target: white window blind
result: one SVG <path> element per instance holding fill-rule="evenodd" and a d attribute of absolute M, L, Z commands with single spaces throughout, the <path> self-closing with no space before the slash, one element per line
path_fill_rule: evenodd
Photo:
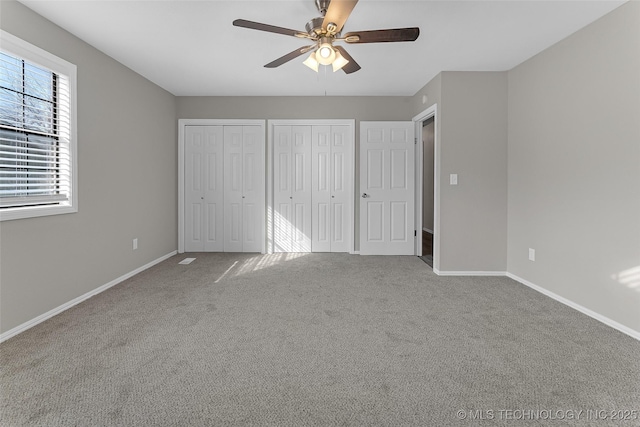
<path fill-rule="evenodd" d="M 20 55 L 5 50 L 4 40 L 0 56 L 0 215 L 5 219 L 11 219 L 75 211 L 73 200 L 74 186 L 74 160 L 72 100 L 71 77 L 75 86 L 75 66 L 71 76 L 48 68 Z M 57 212 L 49 209 L 32 215 L 24 211 L 41 208 L 70 207 L 74 209 Z M 66 66 L 71 65 L 49 54 L 48 62 L 52 59 L 60 61 Z M 26 53 L 37 48 L 29 44 Z M 19 215 L 6 215 L 19 210 Z"/>

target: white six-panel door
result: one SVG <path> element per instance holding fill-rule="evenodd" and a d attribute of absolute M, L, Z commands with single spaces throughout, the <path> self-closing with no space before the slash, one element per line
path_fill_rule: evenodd
<path fill-rule="evenodd" d="M 415 149 L 414 138 L 414 122 L 360 122 L 360 253 L 364 255 L 414 255 L 414 196 L 415 170 L 414 153 Z"/>
<path fill-rule="evenodd" d="M 185 214 L 185 230 L 184 239 L 186 251 L 223 251 L 223 198 L 222 193 L 223 173 L 222 169 L 223 155 L 223 132 L 221 127 L 203 126 L 185 126 L 185 200 L 184 204 Z"/>

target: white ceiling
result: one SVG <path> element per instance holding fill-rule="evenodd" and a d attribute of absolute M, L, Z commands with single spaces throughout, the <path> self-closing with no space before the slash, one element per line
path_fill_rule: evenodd
<path fill-rule="evenodd" d="M 175 1 L 76 0 L 72 1 L 42 0 L 19 0 L 25 5 L 177 96 L 374 96 L 411 96 L 441 71 L 499 71 L 508 70 L 621 5 L 625 1 L 528 1 L 520 0 L 502 1 L 360 0 L 342 32 L 419 26 L 421 33 L 416 42 L 349 45 L 344 46 L 363 69 L 350 75 L 323 66 L 318 74 L 303 65 L 304 55 L 275 69 L 265 69 L 263 65 L 309 42 L 292 37 L 235 27 L 231 21 L 240 18 L 303 31 L 305 23 L 318 15 L 313 0 L 247 1 L 243 0 Z"/>

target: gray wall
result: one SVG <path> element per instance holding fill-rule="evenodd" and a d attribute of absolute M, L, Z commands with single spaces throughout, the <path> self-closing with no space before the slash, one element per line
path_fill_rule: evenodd
<path fill-rule="evenodd" d="M 440 230 L 441 236 L 440 259 L 440 271 L 506 271 L 507 213 L 507 74 L 496 72 L 444 72 L 442 76 L 441 140 L 440 176 L 441 181 L 440 208 Z M 458 174 L 458 186 L 449 186 L 449 175 L 453 173 Z"/>
<path fill-rule="evenodd" d="M 439 253 L 434 259 L 434 268 L 441 271 L 506 271 L 507 211 L 507 72 L 442 72 L 415 95 L 411 101 L 415 115 L 434 103 L 439 104 L 436 119 L 436 140 L 440 153 L 436 161 L 439 170 L 440 190 L 435 197 L 437 201 L 436 234 L 434 240 L 434 250 Z M 449 186 L 449 175 L 453 173 L 458 174 L 458 186 Z M 426 93 L 427 104 L 421 103 Z"/>
<path fill-rule="evenodd" d="M 438 105 L 434 123 L 435 128 L 434 141 L 434 145 L 441 146 L 441 132 L 442 122 L 441 118 L 442 98 L 442 73 L 439 73 L 416 93 L 409 101 L 412 109 L 412 116 L 416 116 L 434 105 Z M 434 229 L 433 244 L 433 266 L 434 270 L 440 270 L 440 249 L 441 233 L 437 232 L 440 226 L 440 189 L 436 187 L 434 196 L 435 210 L 439 211 L 434 217 L 433 231 Z M 440 171 L 440 157 L 442 156 L 437 155 L 434 161 L 436 171 Z"/>
<path fill-rule="evenodd" d="M 177 97 L 177 107 L 178 117 L 184 119 L 356 119 L 355 151 L 356 155 L 354 208 L 355 212 L 355 248 L 359 251 L 359 207 L 360 203 L 359 178 L 360 169 L 359 148 L 359 121 L 410 120 L 413 116 L 411 97 Z"/>
<path fill-rule="evenodd" d="M 2 1 L 1 28 L 78 66 L 78 137 L 79 213 L 0 222 L 0 256 L 3 264 L 0 273 L 0 331 L 5 332 L 177 249 L 177 141 L 175 97 L 15 1 Z M 132 240 L 136 236 L 139 240 L 139 250 L 132 251 Z"/>
<path fill-rule="evenodd" d="M 371 121 L 376 120 L 411 120 L 413 111 L 410 97 L 266 97 L 177 97 L 177 108 L 178 118 L 191 119 L 302 119 L 351 119 Z"/>
<path fill-rule="evenodd" d="M 442 105 L 442 73 L 439 73 L 416 93 L 410 98 L 409 103 L 410 103 L 412 116 L 414 116 L 422 112 L 435 104 Z M 439 128 L 440 124 L 438 122 L 436 128 Z"/>
<path fill-rule="evenodd" d="M 640 2 L 630 2 L 522 64 L 509 72 L 509 170 L 508 271 L 518 276 L 640 332 Z M 536 249 L 536 262 L 528 261 L 528 248 Z"/>

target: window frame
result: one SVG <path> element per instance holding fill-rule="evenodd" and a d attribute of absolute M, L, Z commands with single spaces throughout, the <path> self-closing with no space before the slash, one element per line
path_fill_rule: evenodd
<path fill-rule="evenodd" d="M 46 69 L 68 80 L 68 95 L 69 103 L 68 107 L 69 125 L 67 152 L 70 158 L 69 185 L 69 194 L 67 200 L 56 204 L 36 205 L 4 208 L 0 209 L 0 221 L 38 217 L 62 214 L 74 213 L 78 211 L 78 200 L 77 143 L 77 66 L 23 40 L 3 30 L 0 30 L 0 51 Z"/>

